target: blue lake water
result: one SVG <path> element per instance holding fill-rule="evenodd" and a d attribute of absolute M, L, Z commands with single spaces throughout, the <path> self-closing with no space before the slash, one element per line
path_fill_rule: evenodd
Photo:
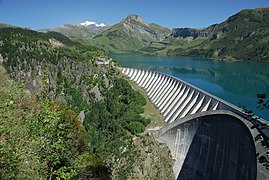
<path fill-rule="evenodd" d="M 153 56 L 131 55 L 112 55 L 112 58 L 124 67 L 129 67 L 152 70 L 172 75 L 192 84 L 227 101 L 237 106 L 243 105 L 252 110 L 256 114 L 269 121 L 269 109 L 261 110 L 256 109 L 257 105 L 258 107 L 256 93 L 266 93 L 268 100 L 269 98 L 269 63 L 265 63 L 244 61 L 240 61 L 232 62 L 208 59 L 209 58 L 185 57 L 163 57 Z"/>

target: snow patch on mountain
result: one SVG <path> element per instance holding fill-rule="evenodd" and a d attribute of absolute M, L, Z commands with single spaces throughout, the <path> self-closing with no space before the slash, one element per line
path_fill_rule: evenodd
<path fill-rule="evenodd" d="M 80 23 L 80 25 L 88 27 L 87 26 L 93 25 L 97 27 L 106 27 L 107 25 L 103 23 L 99 24 L 95 23 L 97 22 L 90 21 L 87 21 Z"/>

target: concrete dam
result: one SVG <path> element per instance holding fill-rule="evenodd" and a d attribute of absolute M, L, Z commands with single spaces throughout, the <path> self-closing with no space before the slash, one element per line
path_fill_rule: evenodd
<path fill-rule="evenodd" d="M 174 162 L 173 168 L 176 179 L 201 180 L 223 180 L 241 180 L 245 179 L 249 180 L 260 179 L 262 180 L 269 179 L 269 166 L 268 135 L 269 130 L 268 122 L 246 113 L 241 109 L 219 98 L 175 77 L 157 72 L 130 68 L 120 68 L 121 72 L 140 87 L 144 89 L 147 95 L 150 100 L 160 112 L 166 122 L 157 133 L 157 139 L 164 143 L 170 148 Z"/>

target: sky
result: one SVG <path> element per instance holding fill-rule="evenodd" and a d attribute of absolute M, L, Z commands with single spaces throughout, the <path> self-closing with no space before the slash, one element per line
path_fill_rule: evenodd
<path fill-rule="evenodd" d="M 142 17 L 147 23 L 154 23 L 171 28 L 187 27 L 198 28 L 202 28 L 216 23 L 220 23 L 227 19 L 227 18 L 243 9 L 251 9 L 269 6 L 269 0 L 0 0 L 0 23 L 10 24 L 22 27 L 27 27 L 33 29 L 38 29 L 58 27 L 67 24 L 77 24 L 86 21 L 94 21 L 98 23 L 114 24 L 117 23 L 128 16 L 128 14 L 136 14 Z"/>

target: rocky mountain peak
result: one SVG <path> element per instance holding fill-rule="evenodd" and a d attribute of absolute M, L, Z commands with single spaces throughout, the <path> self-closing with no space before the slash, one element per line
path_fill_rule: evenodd
<path fill-rule="evenodd" d="M 129 14 L 125 20 L 123 21 L 126 22 L 134 21 L 144 24 L 148 24 L 146 23 L 145 23 L 141 17 L 137 15 L 133 14 Z"/>

